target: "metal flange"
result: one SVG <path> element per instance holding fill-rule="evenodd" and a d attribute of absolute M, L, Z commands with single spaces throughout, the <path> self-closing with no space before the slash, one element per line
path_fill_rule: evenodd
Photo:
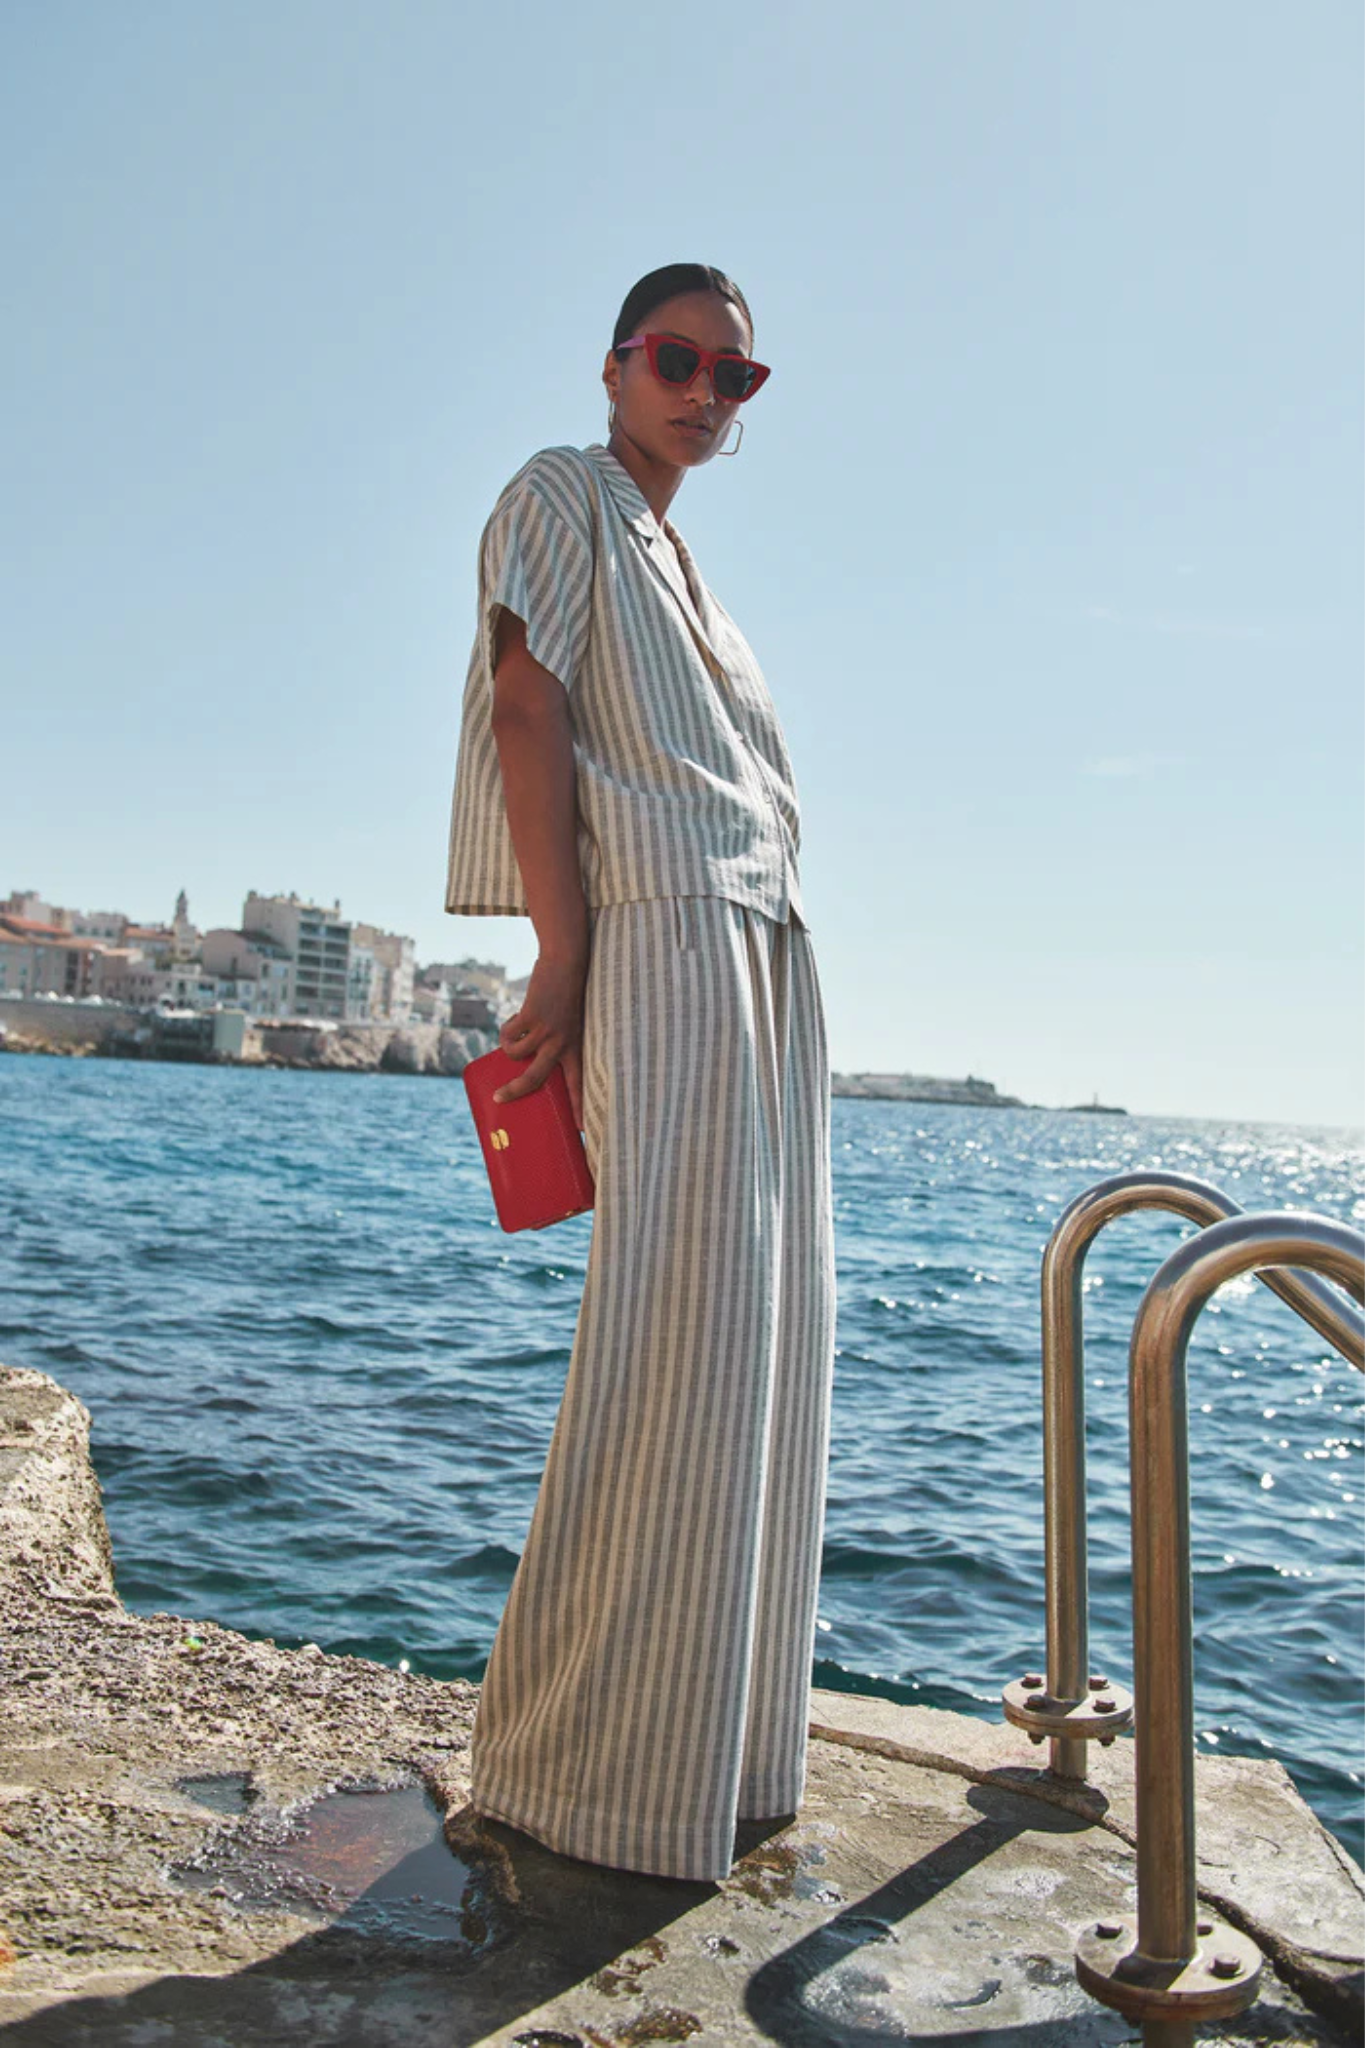
<path fill-rule="evenodd" d="M 1111 1741 L 1115 1735 L 1132 1726 L 1134 1713 L 1132 1693 L 1092 1675 L 1088 1691 L 1077 1700 L 1060 1699 L 1049 1692 L 1041 1674 L 1029 1673 L 1005 1687 L 1001 1697 L 1006 1720 L 1026 1730 L 1038 1740 L 1048 1736 L 1062 1739 Z"/>
<path fill-rule="evenodd" d="M 1263 1961 L 1258 1945 L 1225 1923 L 1206 1916 L 1198 1922 L 1196 1955 L 1183 1964 L 1156 1962 L 1140 1953 L 1135 1924 L 1117 1919 L 1092 1924 L 1077 1944 L 1074 1967 L 1080 1984 L 1094 1998 L 1131 2019 L 1185 2021 L 1226 2019 L 1255 2003 Z"/>

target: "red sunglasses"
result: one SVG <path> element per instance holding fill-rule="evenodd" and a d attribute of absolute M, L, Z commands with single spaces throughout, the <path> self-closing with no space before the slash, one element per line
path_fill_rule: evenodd
<path fill-rule="evenodd" d="M 728 403 L 743 403 L 754 395 L 770 375 L 770 368 L 732 350 L 709 350 L 664 334 L 645 333 L 616 346 L 616 354 L 643 346 L 652 373 L 664 384 L 680 388 L 689 385 L 702 367 L 708 371 L 716 397 Z"/>

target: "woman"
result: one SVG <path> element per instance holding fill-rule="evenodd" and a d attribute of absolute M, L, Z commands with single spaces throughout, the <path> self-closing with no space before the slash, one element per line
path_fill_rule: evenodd
<path fill-rule="evenodd" d="M 445 908 L 457 914 L 529 914 L 539 948 L 524 1000 L 499 1042 L 528 1066 L 500 1092 L 513 1099 L 562 1063 L 596 1183 L 593 1231 L 572 1357 L 529 1533 L 490 1655 L 471 1744 L 471 1805 L 565 1854 L 630 1870 L 712 1881 L 731 1870 L 736 1819 L 794 1815 L 802 1798 L 826 1473 L 835 1307 L 827 1050 L 816 962 L 798 897 L 798 798 L 778 719 L 756 660 L 665 514 L 686 474 L 718 455 L 769 372 L 753 360 L 750 311 L 736 285 L 711 267 L 684 263 L 649 273 L 626 298 L 605 363 L 608 442 L 541 450 L 500 495 L 481 540 L 478 630 L 464 695 Z"/>

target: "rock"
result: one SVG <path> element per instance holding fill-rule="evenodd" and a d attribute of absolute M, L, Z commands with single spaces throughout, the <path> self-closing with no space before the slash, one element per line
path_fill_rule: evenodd
<path fill-rule="evenodd" d="M 27 1572 L 49 1597 L 89 1597 L 99 1601 L 114 1601 L 114 1566 L 99 1483 L 88 1455 L 90 1413 L 76 1397 L 40 1371 L 0 1366 L 0 1585 L 12 1571 Z"/>
<path fill-rule="evenodd" d="M 417 1074 L 425 1070 L 426 1050 L 415 1028 L 395 1030 L 384 1048 L 380 1062 L 383 1071 Z"/>
<path fill-rule="evenodd" d="M 469 1029 L 444 1028 L 440 1034 L 438 1058 L 439 1071 L 444 1075 L 459 1076 L 473 1059 L 492 1049 L 496 1042 L 496 1034 Z"/>

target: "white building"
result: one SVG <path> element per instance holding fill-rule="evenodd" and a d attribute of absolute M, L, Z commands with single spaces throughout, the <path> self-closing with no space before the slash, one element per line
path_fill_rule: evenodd
<path fill-rule="evenodd" d="M 116 911 L 87 911 L 75 910 L 68 913 L 71 920 L 70 928 L 74 936 L 95 938 L 112 945 L 121 943 L 130 921 L 124 913 Z"/>
<path fill-rule="evenodd" d="M 30 987 L 34 969 L 34 961 L 30 943 L 0 926 L 0 993 L 28 994 L 36 991 Z"/>
<path fill-rule="evenodd" d="M 57 915 L 55 907 L 40 897 L 35 890 L 15 890 L 0 905 L 0 917 L 14 917 L 28 922 L 51 926 L 57 924 Z"/>
<path fill-rule="evenodd" d="M 120 943 L 131 920 L 122 911 L 86 911 L 51 904 L 33 891 L 12 891 L 0 906 L 0 917 L 13 917 L 53 928 L 74 937 L 99 939 L 109 943 Z"/>
<path fill-rule="evenodd" d="M 182 888 L 177 897 L 172 927 L 176 959 L 188 959 L 197 956 L 199 933 L 190 920 L 187 894 Z"/>
<path fill-rule="evenodd" d="M 339 902 L 330 911 L 295 896 L 264 896 L 251 891 L 243 908 L 242 931 L 249 939 L 267 939 L 283 950 L 293 962 L 294 984 L 290 1015 L 347 1021 L 368 1011 L 354 1009 L 351 963 L 353 926 L 341 917 Z M 361 973 L 356 985 L 363 988 L 368 1003 L 369 981 Z"/>
<path fill-rule="evenodd" d="M 178 1009 L 208 1010 L 229 999 L 220 994 L 220 984 L 195 961 L 162 965 L 124 948 L 104 951 L 99 961 L 97 992 L 107 1000 L 141 1009 L 170 1005 Z"/>
<path fill-rule="evenodd" d="M 374 953 L 369 947 L 358 943 L 353 929 L 348 968 L 347 999 L 347 1017 L 351 1019 L 369 1019 L 375 1015 L 376 964 Z"/>
<path fill-rule="evenodd" d="M 373 973 L 370 1000 L 370 1014 L 380 1020 L 400 1024 L 408 1022 L 412 1016 L 415 973 L 415 941 L 410 937 L 387 932 L 370 924 L 356 923 L 352 940 L 373 956 Z"/>
<path fill-rule="evenodd" d="M 172 928 L 165 926 L 143 926 L 130 923 L 126 925 L 120 939 L 120 944 L 140 954 L 147 960 L 159 965 L 170 965 L 175 957 L 175 935 Z"/>

